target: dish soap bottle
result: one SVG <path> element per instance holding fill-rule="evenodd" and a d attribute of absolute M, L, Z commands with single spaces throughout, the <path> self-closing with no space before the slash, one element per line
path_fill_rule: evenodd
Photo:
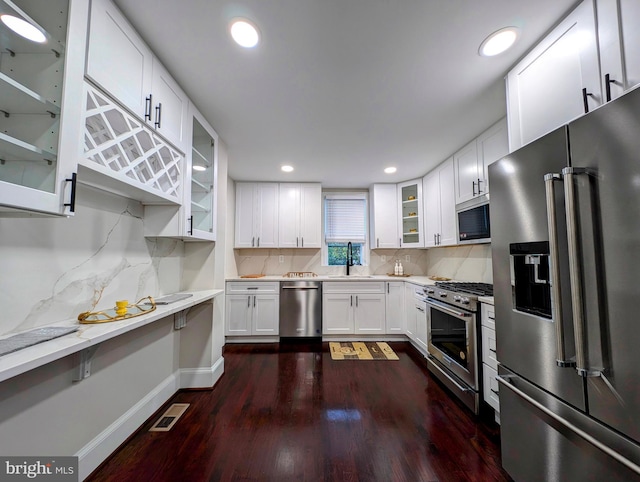
<path fill-rule="evenodd" d="M 394 271 L 394 275 L 397 276 L 399 275 L 399 260 L 396 260 L 395 263 Z"/>
<path fill-rule="evenodd" d="M 403 267 L 401 262 L 399 262 L 398 271 L 398 275 L 402 276 L 403 274 L 404 276 L 404 272 Z"/>

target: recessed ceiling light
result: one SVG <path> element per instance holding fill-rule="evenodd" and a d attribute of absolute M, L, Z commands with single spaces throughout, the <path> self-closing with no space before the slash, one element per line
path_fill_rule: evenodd
<path fill-rule="evenodd" d="M 394 173 L 398 170 L 397 169 L 396 167 L 388 167 L 384 169 L 384 171 L 385 173 L 390 174 Z"/>
<path fill-rule="evenodd" d="M 236 43 L 245 48 L 251 48 L 256 46 L 259 41 L 259 34 L 257 28 L 249 21 L 245 19 L 239 18 L 233 20 L 231 24 L 230 31 L 232 37 Z"/>
<path fill-rule="evenodd" d="M 481 44 L 479 50 L 479 54 L 482 56 L 495 56 L 505 51 L 511 47 L 517 39 L 518 33 L 518 29 L 515 27 L 505 27 L 489 35 Z"/>
<path fill-rule="evenodd" d="M 295 169 L 291 166 L 287 165 L 283 165 L 281 168 L 282 171 L 287 172 L 291 172 Z"/>
<path fill-rule="evenodd" d="M 20 18 L 8 14 L 0 15 L 0 18 L 4 24 L 17 34 L 29 40 L 39 43 L 44 43 L 46 39 L 45 35 L 36 27 L 32 24 Z"/>
<path fill-rule="evenodd" d="M 192 167 L 193 170 L 196 171 L 205 171 L 206 169 L 206 167 L 201 165 L 195 165 L 195 163 Z"/>

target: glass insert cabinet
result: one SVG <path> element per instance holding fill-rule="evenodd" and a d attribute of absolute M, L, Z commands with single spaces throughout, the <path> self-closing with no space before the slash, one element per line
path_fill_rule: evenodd
<path fill-rule="evenodd" d="M 84 39 L 86 35 L 87 2 L 63 0 L 48 0 L 44 3 L 25 0 L 0 0 L 0 104 L 0 211 L 25 210 L 53 214 L 72 215 L 74 210 L 76 161 L 80 152 L 80 114 L 82 106 L 79 96 L 84 68 Z M 72 49 L 67 48 L 71 31 L 79 39 Z"/>
<path fill-rule="evenodd" d="M 401 239 L 400 247 L 406 248 L 411 247 L 424 247 L 423 234 L 422 205 L 422 180 L 406 181 L 398 185 L 399 204 L 399 215 L 401 231 L 400 235 Z"/>

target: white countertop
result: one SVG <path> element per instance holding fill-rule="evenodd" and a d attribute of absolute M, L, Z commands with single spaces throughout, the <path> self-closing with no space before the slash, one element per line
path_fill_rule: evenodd
<path fill-rule="evenodd" d="M 207 290 L 203 291 L 190 292 L 194 296 L 166 305 L 157 305 L 157 309 L 149 314 L 114 322 L 95 324 L 79 324 L 77 320 L 70 320 L 53 324 L 48 326 L 70 326 L 79 325 L 79 330 L 70 334 L 41 343 L 4 355 L 0 357 L 0 382 L 82 350 L 166 317 L 223 294 L 225 290 Z M 13 333 L 0 338 L 7 338 L 16 334 Z"/>
<path fill-rule="evenodd" d="M 296 278 L 279 275 L 268 275 L 258 278 L 245 278 L 239 277 L 227 278 L 226 281 L 258 282 L 271 281 L 360 281 L 401 281 L 408 282 L 425 286 L 433 285 L 437 282 L 432 280 L 427 276 L 400 276 L 378 275 L 359 275 L 355 274 L 350 276 L 340 275 L 320 275 L 313 277 L 302 277 Z"/>
<path fill-rule="evenodd" d="M 494 305 L 494 297 L 492 296 L 482 296 L 478 298 L 478 300 L 479 302 Z"/>

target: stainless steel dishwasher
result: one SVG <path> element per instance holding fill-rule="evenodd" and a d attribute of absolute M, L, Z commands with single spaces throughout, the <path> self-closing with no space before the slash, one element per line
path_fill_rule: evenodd
<path fill-rule="evenodd" d="M 322 281 L 311 281 L 297 280 L 295 281 L 281 281 L 280 286 L 279 338 L 302 337 L 322 337 Z"/>

